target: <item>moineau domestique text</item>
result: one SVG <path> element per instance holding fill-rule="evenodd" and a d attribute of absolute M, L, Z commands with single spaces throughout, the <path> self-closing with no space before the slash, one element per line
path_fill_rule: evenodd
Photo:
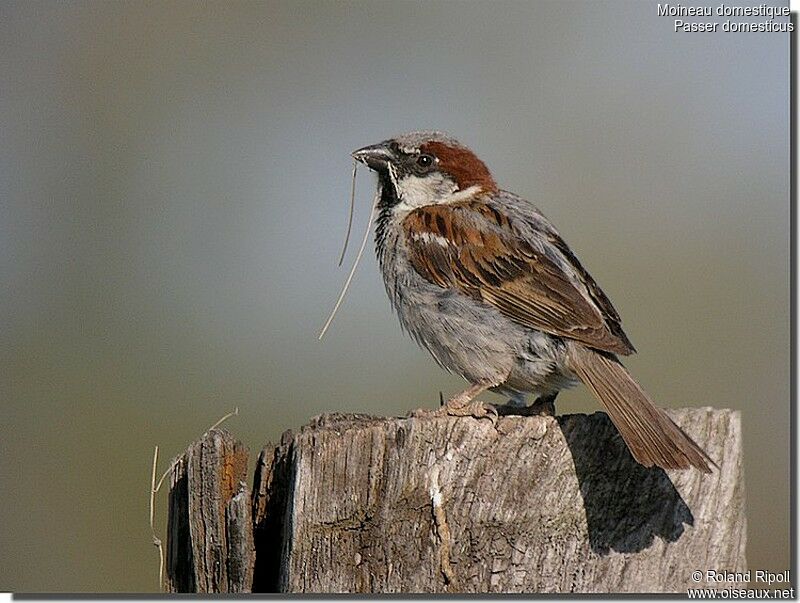
<path fill-rule="evenodd" d="M 789 5 L 779 7 L 763 4 L 756 6 L 730 6 L 722 3 L 715 8 L 711 6 L 685 6 L 680 4 L 672 5 L 658 3 L 658 16 L 721 16 L 728 17 L 732 16 L 743 17 L 758 17 L 763 16 L 771 18 L 791 15 Z"/>

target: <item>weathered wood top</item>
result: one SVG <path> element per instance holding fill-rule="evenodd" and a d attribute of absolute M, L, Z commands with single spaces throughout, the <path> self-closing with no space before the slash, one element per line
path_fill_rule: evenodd
<path fill-rule="evenodd" d="M 341 414 L 320 416 L 294 434 L 287 432 L 279 446 L 266 446 L 258 459 L 254 483 L 252 513 L 255 546 L 253 590 L 296 592 L 679 592 L 691 587 L 725 587 L 694 582 L 690 572 L 712 568 L 745 570 L 745 522 L 740 417 L 736 411 L 701 408 L 669 411 L 671 416 L 720 466 L 711 475 L 642 467 L 634 461 L 605 413 L 556 417 L 502 417 L 494 427 L 489 421 L 470 418 L 386 418 Z M 234 541 L 247 543 L 235 521 L 227 527 L 240 534 Z"/>

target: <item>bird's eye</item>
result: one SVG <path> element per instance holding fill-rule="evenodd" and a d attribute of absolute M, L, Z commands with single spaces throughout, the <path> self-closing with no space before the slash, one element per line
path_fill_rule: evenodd
<path fill-rule="evenodd" d="M 417 165 L 422 168 L 426 168 L 430 167 L 433 163 L 434 158 L 430 155 L 422 154 L 417 157 L 416 162 Z"/>

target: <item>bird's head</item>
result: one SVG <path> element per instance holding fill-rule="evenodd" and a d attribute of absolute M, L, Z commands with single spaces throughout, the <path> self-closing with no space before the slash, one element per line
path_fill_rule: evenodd
<path fill-rule="evenodd" d="M 487 167 L 471 150 L 442 132 L 424 131 L 408 133 L 352 152 L 352 157 L 377 172 L 383 187 L 391 186 L 399 209 L 411 209 L 429 205 L 458 202 L 479 195 L 496 191 L 497 187 Z"/>

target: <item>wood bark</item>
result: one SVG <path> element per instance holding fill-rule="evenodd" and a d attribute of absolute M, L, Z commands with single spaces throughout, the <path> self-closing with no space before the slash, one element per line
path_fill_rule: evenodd
<path fill-rule="evenodd" d="M 212 429 L 173 462 L 170 478 L 167 560 L 167 590 L 171 592 L 198 592 L 202 593 L 249 592 L 252 588 L 255 557 L 253 539 L 250 489 L 246 486 L 248 450 L 223 429 Z"/>
<path fill-rule="evenodd" d="M 268 445 L 258 458 L 253 488 L 252 519 L 255 565 L 251 585 L 254 591 L 311 593 L 354 592 L 685 592 L 687 588 L 744 586 L 738 580 L 710 583 L 693 580 L 693 572 L 714 569 L 742 572 L 746 569 L 744 495 L 740 415 L 736 411 L 705 408 L 668 411 L 671 416 L 720 466 L 709 476 L 693 470 L 669 472 L 636 464 L 605 413 L 551 417 L 501 417 L 497 423 L 469 418 L 379 418 L 360 415 L 323 415 L 295 433 L 287 432 L 278 446 Z M 169 553 L 174 585 L 212 588 L 226 583 L 222 577 L 202 578 L 197 572 L 214 565 L 188 562 L 180 555 L 208 557 L 203 542 L 193 542 L 203 533 L 172 518 L 191 511 L 192 489 L 201 485 L 182 481 L 177 467 L 170 499 Z M 180 573 L 194 567 L 193 583 Z M 191 547 L 180 540 L 188 534 Z"/>

